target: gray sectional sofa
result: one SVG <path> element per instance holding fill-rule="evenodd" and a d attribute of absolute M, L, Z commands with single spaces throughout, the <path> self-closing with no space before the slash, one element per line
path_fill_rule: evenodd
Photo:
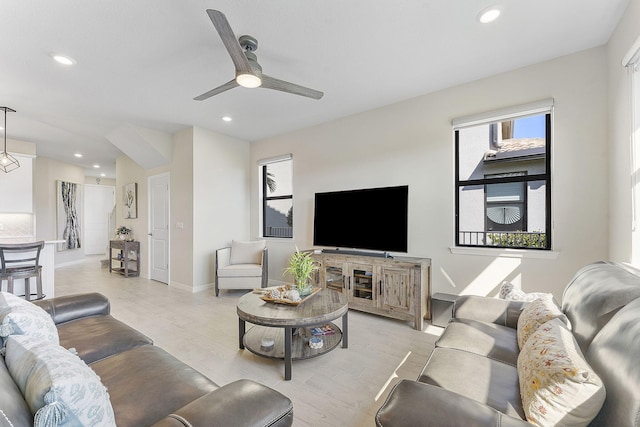
<path fill-rule="evenodd" d="M 117 427 L 155 426 L 159 427 L 214 426 L 291 426 L 293 417 L 292 401 L 278 392 L 251 380 L 239 380 L 220 387 L 203 375 L 158 347 L 146 336 L 111 316 L 109 300 L 100 294 L 93 293 L 54 298 L 37 302 L 52 318 L 57 328 L 60 345 L 65 348 L 75 348 L 79 356 L 100 378 L 108 391 Z M 34 419 L 19 389 L 9 373 L 4 358 L 0 357 L 0 426 L 33 426 Z"/>
<path fill-rule="evenodd" d="M 517 341 L 518 318 L 528 303 L 474 296 L 461 296 L 455 302 L 453 319 L 449 322 L 417 381 L 402 380 L 394 388 L 376 415 L 376 425 L 380 427 L 453 426 L 532 426 L 526 420 L 520 389 L 518 370 L 519 347 Z M 604 385 L 606 396 L 602 405 L 588 425 L 594 427 L 631 427 L 640 425 L 640 314 L 640 271 L 627 265 L 604 262 L 597 262 L 582 268 L 567 286 L 563 294 L 561 309 L 570 322 L 571 332 L 585 359 Z M 562 421 L 557 425 L 573 425 Z"/>

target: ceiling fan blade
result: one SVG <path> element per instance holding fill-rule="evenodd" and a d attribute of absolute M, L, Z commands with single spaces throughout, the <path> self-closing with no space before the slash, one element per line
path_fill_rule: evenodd
<path fill-rule="evenodd" d="M 206 11 L 210 18 L 229 54 L 230 55 L 238 74 L 255 74 L 251 67 L 238 40 L 230 26 L 224 14 L 218 10 L 208 9 Z"/>
<path fill-rule="evenodd" d="M 261 87 L 271 89 L 277 90 L 307 97 L 312 98 L 317 100 L 321 99 L 324 94 L 323 92 L 319 91 L 295 84 L 281 80 L 262 74 L 262 82 Z"/>
<path fill-rule="evenodd" d="M 238 85 L 235 79 L 220 86 L 202 94 L 193 99 L 199 101 L 205 100 L 213 96 L 238 86 Z"/>

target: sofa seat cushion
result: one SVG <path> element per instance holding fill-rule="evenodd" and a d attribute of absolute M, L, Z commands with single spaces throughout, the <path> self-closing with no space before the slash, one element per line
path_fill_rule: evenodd
<path fill-rule="evenodd" d="M 109 315 L 82 318 L 57 325 L 60 339 L 60 345 L 66 348 L 75 348 L 80 358 L 88 364 L 142 345 L 154 344 L 152 340 L 136 330 Z"/>
<path fill-rule="evenodd" d="M 459 350 L 444 348 L 436 348 L 418 379 L 419 382 L 435 385 L 487 405 L 503 413 L 524 420 L 525 416 L 521 401 L 517 370 L 514 366 L 472 353 Z"/>
<path fill-rule="evenodd" d="M 218 388 L 216 384 L 192 368 L 158 347 L 150 345 L 145 345 L 101 360 L 91 364 L 91 368 L 98 374 L 109 391 L 118 427 L 135 427 L 152 425 L 196 399 Z"/>
<path fill-rule="evenodd" d="M 255 264 L 234 264 L 228 266 L 222 267 L 217 270 L 218 277 L 262 277 L 262 266 Z"/>
<path fill-rule="evenodd" d="M 436 347 L 456 349 L 466 351 L 506 363 L 513 366 L 517 366 L 517 360 L 519 352 L 517 341 L 517 333 L 515 329 L 501 325 L 468 319 L 452 319 L 443 333 L 436 343 Z"/>

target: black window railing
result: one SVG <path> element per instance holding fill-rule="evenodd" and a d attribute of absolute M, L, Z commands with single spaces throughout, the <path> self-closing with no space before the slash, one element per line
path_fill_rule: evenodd
<path fill-rule="evenodd" d="M 475 246 L 490 247 L 513 248 L 538 249 L 548 249 L 547 242 L 547 233 L 543 232 L 521 232 L 517 231 L 511 232 L 489 231 L 464 231 L 459 233 L 459 245 L 464 246 Z"/>

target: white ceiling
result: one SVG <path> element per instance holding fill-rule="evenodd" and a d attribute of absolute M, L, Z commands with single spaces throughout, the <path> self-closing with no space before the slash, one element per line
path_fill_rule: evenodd
<path fill-rule="evenodd" d="M 192 124 L 245 140 L 254 141 L 359 112 L 607 43 L 629 0 L 321 0 L 251 0 L 3 0 L 0 4 L 0 105 L 18 110 L 7 117 L 7 138 L 35 142 L 40 155 L 86 167 L 86 175 L 115 177 L 115 158 L 122 153 L 104 137 L 122 125 L 135 125 L 172 133 Z M 236 88 L 202 102 L 191 99 L 234 78 L 234 67 L 205 10 L 209 8 L 223 11 L 236 35 L 251 34 L 259 40 L 258 59 L 266 74 L 325 92 L 320 101 L 265 89 Z M 492 4 L 501 4 L 502 16 L 495 22 L 484 26 L 475 19 L 479 11 Z M 78 62 L 74 67 L 63 67 L 50 60 L 51 52 L 67 54 Z M 229 124 L 220 120 L 225 114 L 234 118 Z M 74 151 L 85 155 L 79 160 L 73 157 Z M 90 166 L 96 162 L 103 166 L 98 171 Z"/>

